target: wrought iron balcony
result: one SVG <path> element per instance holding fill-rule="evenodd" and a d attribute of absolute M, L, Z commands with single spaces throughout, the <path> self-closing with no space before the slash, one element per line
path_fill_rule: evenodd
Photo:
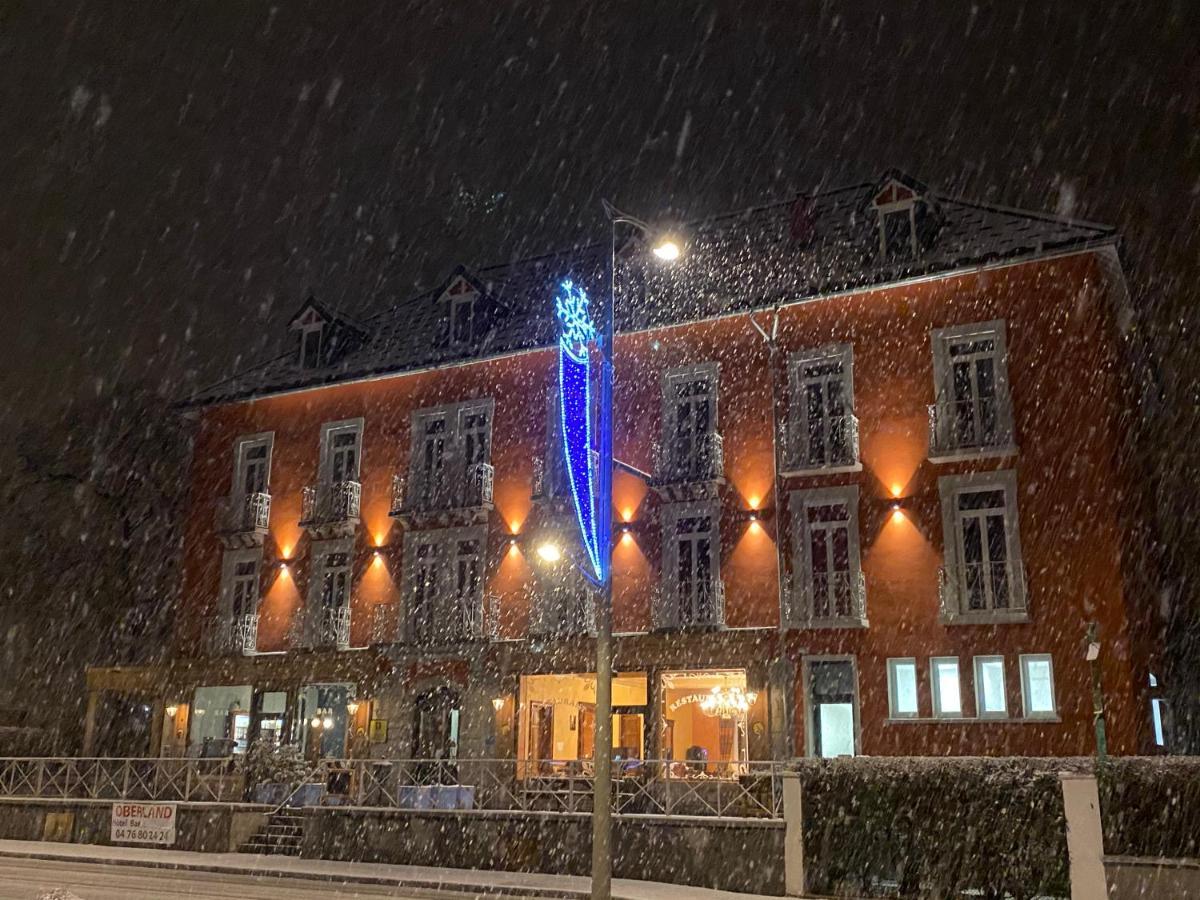
<path fill-rule="evenodd" d="M 455 518 L 474 518 L 493 509 L 494 467 L 489 463 L 474 463 L 458 469 L 462 477 L 452 478 L 452 470 L 446 472 L 439 478 L 418 477 L 411 480 L 401 473 L 393 477 L 390 515 L 403 519 L 447 518 L 450 514 L 463 514 Z"/>
<path fill-rule="evenodd" d="M 928 407 L 929 439 L 929 455 L 933 459 L 1011 448 L 1015 445 L 1011 404 L 1007 396 L 997 396 L 934 404 Z"/>
<path fill-rule="evenodd" d="M 672 630 L 692 628 L 723 628 L 725 623 L 725 593 L 723 584 L 718 578 L 706 581 L 664 582 L 656 588 L 652 602 L 652 623 L 655 630 Z"/>
<path fill-rule="evenodd" d="M 260 546 L 268 530 L 271 501 L 271 494 L 264 492 L 225 497 L 218 505 L 216 511 L 216 530 L 228 546 L 236 547 Z"/>
<path fill-rule="evenodd" d="M 965 564 L 944 566 L 939 570 L 939 597 L 942 619 L 947 622 L 994 621 L 1024 621 L 1028 618 L 1026 580 L 1022 560 L 1010 559 L 1002 562 Z"/>
<path fill-rule="evenodd" d="M 361 485 L 356 481 L 339 481 L 306 487 L 303 492 L 300 524 L 319 538 L 348 534 L 352 534 L 360 521 Z"/>
<path fill-rule="evenodd" d="M 815 575 L 811 579 L 799 574 L 793 584 L 785 588 L 783 613 L 785 625 L 796 628 L 859 627 L 867 625 L 865 577 L 861 571 L 837 571 Z"/>
<path fill-rule="evenodd" d="M 351 610 L 348 605 L 335 608 L 322 610 L 316 644 L 321 647 L 331 647 L 340 651 L 349 649 L 351 645 Z"/>
<path fill-rule="evenodd" d="M 449 597 L 445 602 L 431 604 L 428 608 L 411 610 L 406 626 L 407 639 L 409 643 L 431 647 L 445 646 L 486 639 L 484 620 L 484 598 L 480 596 Z"/>
<path fill-rule="evenodd" d="M 237 616 L 217 616 L 211 622 L 208 635 L 210 651 L 217 655 L 254 655 L 257 651 L 257 637 L 259 617 L 256 613 Z"/>
<path fill-rule="evenodd" d="M 787 471 L 798 472 L 855 466 L 860 462 L 859 449 L 859 422 L 854 414 L 836 417 L 805 419 L 794 419 L 788 422 L 785 430 L 783 444 L 783 468 Z"/>
<path fill-rule="evenodd" d="M 707 498 L 715 495 L 715 488 L 724 482 L 724 465 L 723 438 L 718 432 L 708 432 L 686 442 L 674 441 L 655 446 L 655 473 L 651 484 L 669 501 Z"/>
<path fill-rule="evenodd" d="M 561 637 L 596 634 L 596 615 L 593 591 L 583 584 L 577 585 L 572 584 L 543 587 L 534 593 L 529 630 L 531 635 Z"/>

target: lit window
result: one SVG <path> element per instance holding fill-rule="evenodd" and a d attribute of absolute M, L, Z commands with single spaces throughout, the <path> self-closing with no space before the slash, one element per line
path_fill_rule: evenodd
<path fill-rule="evenodd" d="M 1042 717 L 1055 717 L 1057 713 L 1054 689 L 1052 660 L 1049 654 L 1030 654 L 1021 656 L 1022 697 L 1024 714 L 1027 718 Z"/>
<path fill-rule="evenodd" d="M 950 657 L 931 659 L 931 667 L 933 686 L 934 714 L 939 717 L 959 717 L 962 713 L 958 658 Z"/>
<path fill-rule="evenodd" d="M 1007 706 L 1005 682 L 1004 660 L 1002 656 L 978 656 L 974 659 L 977 714 L 981 717 L 1007 717 Z"/>
<path fill-rule="evenodd" d="M 888 667 L 888 678 L 890 717 L 895 718 L 907 718 L 916 717 L 919 712 L 916 663 L 915 659 L 889 659 L 887 663 Z"/>

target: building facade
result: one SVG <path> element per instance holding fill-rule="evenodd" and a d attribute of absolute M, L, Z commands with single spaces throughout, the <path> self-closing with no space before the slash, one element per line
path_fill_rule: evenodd
<path fill-rule="evenodd" d="M 893 171 L 877 181 L 698 223 L 687 229 L 684 258 L 668 266 L 633 237 L 619 249 L 615 360 L 614 741 L 619 757 L 670 760 L 683 771 L 726 776 L 748 761 L 806 755 L 1086 755 L 1095 751 L 1093 669 L 1098 672 L 1111 753 L 1140 753 L 1152 744 L 1147 607 L 1131 588 L 1126 536 L 1136 509 L 1120 449 L 1129 397 L 1120 345 L 1128 304 L 1112 229 L 947 198 Z M 570 277 L 604 301 L 606 247 L 588 247 L 488 269 L 458 268 L 436 291 L 390 306 L 363 323 L 309 300 L 290 323 L 296 341 L 286 354 L 209 390 L 189 403 L 198 423 L 182 569 L 183 593 L 172 663 L 152 669 L 89 672 L 91 690 L 140 693 L 157 708 L 153 751 L 173 755 L 242 750 L 254 739 L 297 742 L 311 755 L 420 759 L 462 756 L 526 760 L 538 769 L 586 770 L 594 725 L 594 595 L 574 565 L 580 552 L 561 457 L 553 303 L 559 281 Z M 1099 657 L 1087 660 L 1087 625 L 1097 625 Z"/>

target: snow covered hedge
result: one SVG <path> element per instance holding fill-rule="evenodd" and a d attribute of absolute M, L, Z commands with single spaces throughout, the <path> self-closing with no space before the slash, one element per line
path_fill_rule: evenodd
<path fill-rule="evenodd" d="M 1106 853 L 1113 855 L 1200 859 L 1200 757 L 1168 757 L 1156 758 L 1134 757 L 1111 759 L 1096 769 L 1101 805 Z"/>
<path fill-rule="evenodd" d="M 1016 758 L 859 758 L 798 761 L 803 797 L 805 862 L 811 891 L 836 895 L 944 898 L 969 890 L 984 897 L 1070 896 L 1063 804 L 1058 775 L 1065 761 Z"/>

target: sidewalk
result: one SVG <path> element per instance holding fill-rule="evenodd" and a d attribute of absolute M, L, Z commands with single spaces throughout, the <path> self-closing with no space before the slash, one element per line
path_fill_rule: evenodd
<path fill-rule="evenodd" d="M 355 883 L 458 892 L 470 897 L 538 898 L 542 900 L 588 900 L 590 881 L 587 877 L 437 868 L 417 866 L 301 859 L 279 856 L 260 856 L 236 853 L 214 853 L 47 842 L 0 840 L 0 857 L 32 859 L 246 875 L 278 876 L 342 883 Z M 613 900 L 769 900 L 763 896 L 625 879 L 613 879 Z"/>

